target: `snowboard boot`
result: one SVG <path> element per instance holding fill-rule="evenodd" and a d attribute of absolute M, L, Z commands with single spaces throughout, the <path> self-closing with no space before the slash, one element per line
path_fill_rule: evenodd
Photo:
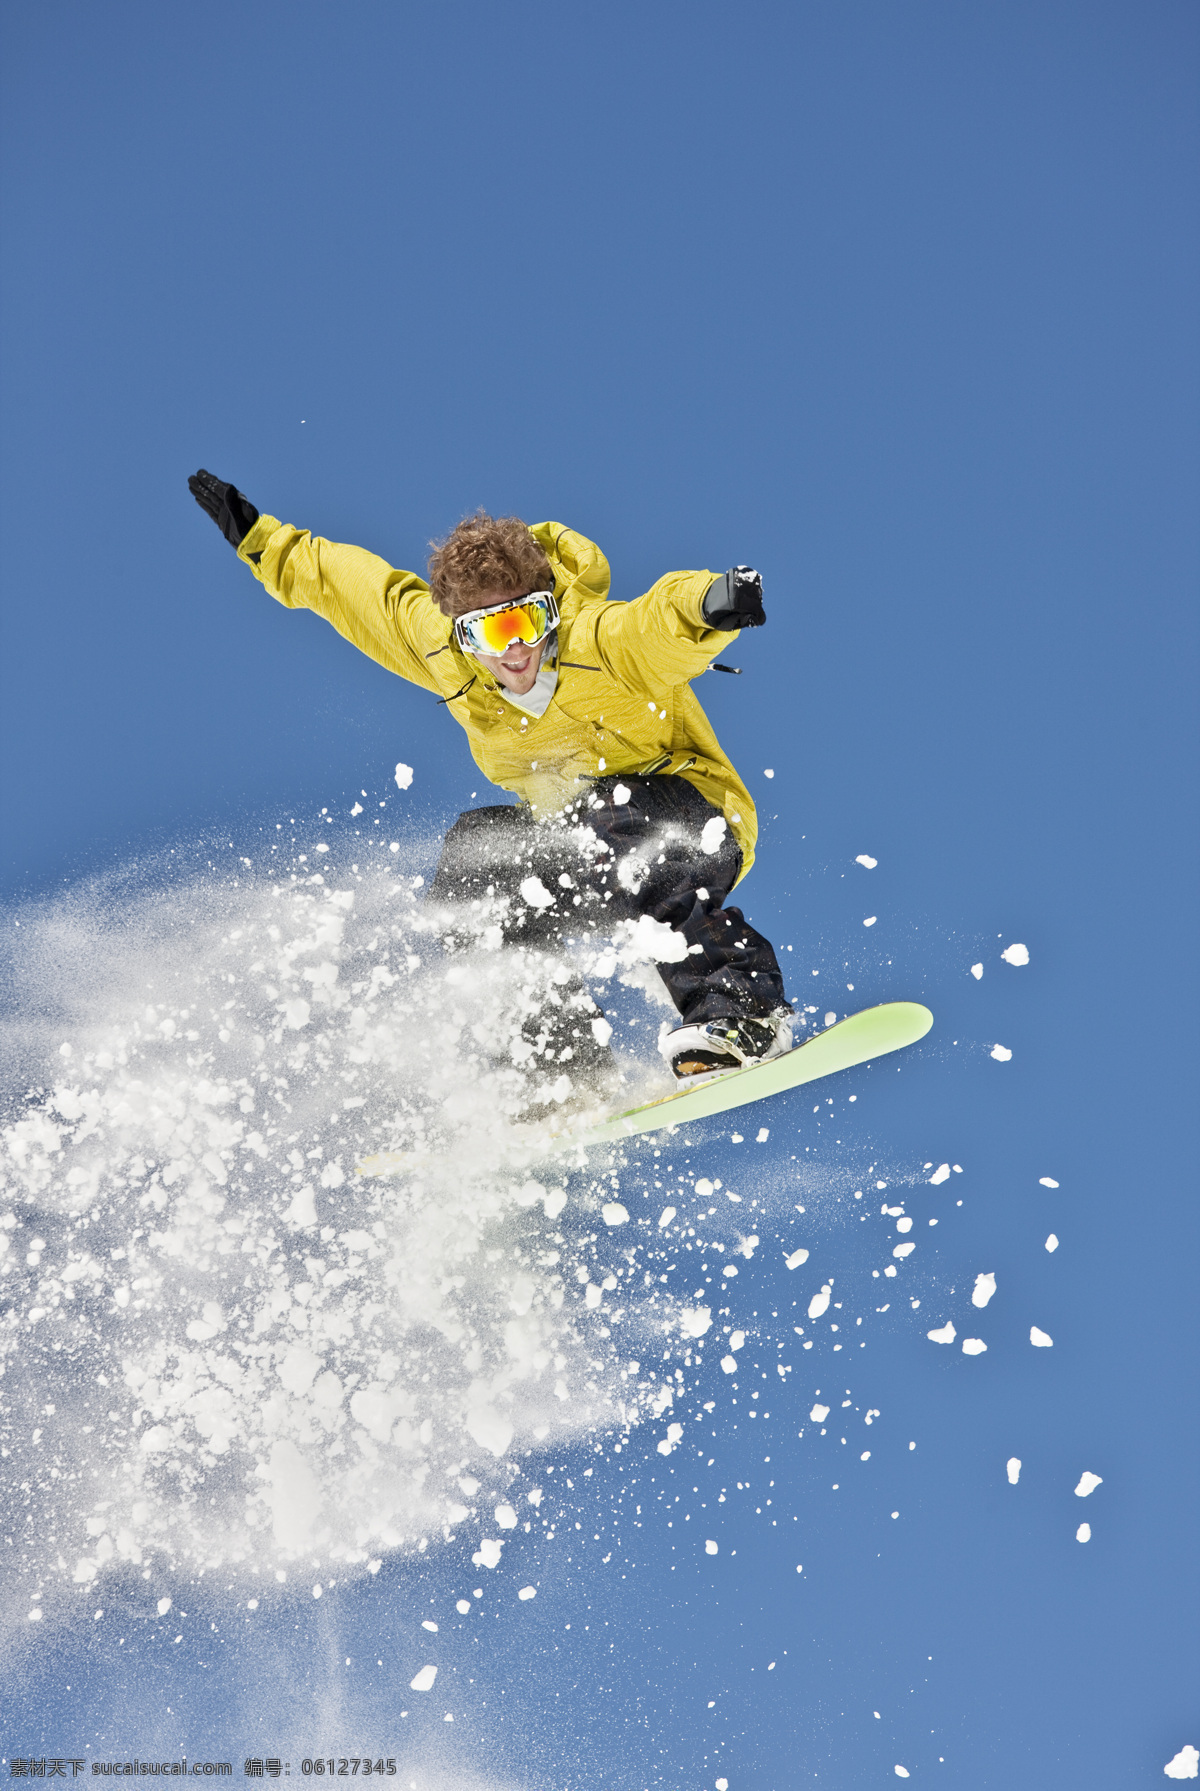
<path fill-rule="evenodd" d="M 766 1017 L 732 1016 L 712 1021 L 678 1026 L 664 1035 L 659 1048 L 678 1080 L 689 1080 L 782 1055 L 792 1048 L 793 1038 L 789 1014 L 778 1014 Z"/>

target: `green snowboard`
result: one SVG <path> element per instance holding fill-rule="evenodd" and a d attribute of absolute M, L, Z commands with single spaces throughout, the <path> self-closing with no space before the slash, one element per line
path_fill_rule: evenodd
<path fill-rule="evenodd" d="M 592 1125 L 569 1137 L 580 1144 L 600 1143 L 716 1115 L 827 1076 L 913 1044 L 926 1035 L 934 1021 L 928 1008 L 913 1002 L 891 1002 L 872 1007 L 844 1019 L 778 1057 L 706 1078 L 699 1086 L 683 1086 L 671 1093 Z"/>

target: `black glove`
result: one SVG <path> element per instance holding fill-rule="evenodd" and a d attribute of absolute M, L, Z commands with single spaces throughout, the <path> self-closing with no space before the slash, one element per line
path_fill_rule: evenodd
<path fill-rule="evenodd" d="M 215 522 L 231 545 L 237 548 L 259 517 L 259 513 L 241 491 L 231 484 L 220 480 L 203 468 L 188 478 L 189 488 L 196 501 Z"/>
<path fill-rule="evenodd" d="M 732 632 L 743 628 L 763 626 L 766 620 L 762 599 L 762 577 L 755 569 L 745 566 L 736 566 L 714 582 L 705 596 L 702 607 L 703 616 L 708 625 L 720 631 Z"/>

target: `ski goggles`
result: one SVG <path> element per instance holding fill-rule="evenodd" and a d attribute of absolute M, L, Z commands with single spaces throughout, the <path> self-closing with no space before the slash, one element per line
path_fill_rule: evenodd
<path fill-rule="evenodd" d="M 454 639 L 464 652 L 501 656 L 514 641 L 535 645 L 544 639 L 559 623 L 559 614 L 552 591 L 539 591 L 514 601 L 508 601 L 469 612 L 454 620 Z"/>

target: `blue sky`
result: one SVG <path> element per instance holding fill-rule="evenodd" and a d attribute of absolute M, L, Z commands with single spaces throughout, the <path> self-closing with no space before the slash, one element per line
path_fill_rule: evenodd
<path fill-rule="evenodd" d="M 191 1625 L 178 1645 L 124 1587 L 11 1636 L 4 1755 L 149 1748 L 226 1758 L 310 1744 L 396 1754 L 420 1785 L 850 1787 L 911 1779 L 960 1787 L 1142 1784 L 1197 1733 L 1194 1365 L 1196 320 L 1196 12 L 1183 4 L 541 7 L 537 5 L 11 8 L 4 22 L 3 871 L 15 1019 L 5 1043 L 13 1102 L 45 1072 L 43 1023 L 69 1041 L 96 1019 L 50 962 L 68 916 L 107 937 L 97 987 L 127 994 L 150 949 L 146 889 L 171 889 L 185 934 L 242 851 L 329 823 L 339 875 L 357 850 L 348 808 L 366 791 L 419 873 L 438 831 L 482 786 L 455 725 L 316 621 L 270 605 L 186 492 L 198 464 L 236 480 L 262 510 L 420 568 L 430 541 L 475 507 L 567 522 L 602 544 L 623 598 L 672 568 L 752 562 L 763 570 L 770 627 L 737 642 L 742 679 L 704 678 L 699 694 L 759 803 L 764 830 L 745 908 L 790 954 L 793 992 L 837 1012 L 891 997 L 928 1000 L 937 1028 L 901 1066 L 846 1077 L 823 1115 L 801 1096 L 763 1108 L 764 1146 L 714 1126 L 690 1140 L 687 1170 L 757 1194 L 764 1246 L 737 1279 L 749 1350 L 791 1349 L 764 1449 L 711 1362 L 713 1485 L 727 1488 L 716 1560 L 687 1550 L 650 1509 L 680 1464 L 643 1424 L 618 1457 L 580 1440 L 540 1464 L 576 1481 L 573 1523 L 628 1507 L 658 1474 L 642 1528 L 622 1529 L 622 1573 L 532 1535 L 518 1569 L 476 1570 L 458 1541 L 255 1613 L 214 1586 L 172 1592 Z M 792 1330 L 798 1278 L 779 1266 L 801 1203 L 868 1344 L 851 1376 L 824 1331 L 806 1358 Z M 927 1235 L 885 1315 L 850 1199 L 877 1164 Z M 807 1411 L 846 1383 L 858 1436 L 871 1409 L 871 1461 L 834 1469 Z M 440 1608 L 438 1710 L 408 1691 L 430 1599 Z M 488 1576 L 487 1621 L 454 1630 L 450 1596 Z M 974 1359 L 926 1340 L 948 1318 L 989 1341 Z M 967 1290 L 987 1270 L 1000 1291 L 976 1316 Z M 35 1371 L 14 1407 L 19 1431 L 39 1390 Z M 1086 1503 L 1072 1492 L 1083 1469 L 1104 1477 Z"/>

